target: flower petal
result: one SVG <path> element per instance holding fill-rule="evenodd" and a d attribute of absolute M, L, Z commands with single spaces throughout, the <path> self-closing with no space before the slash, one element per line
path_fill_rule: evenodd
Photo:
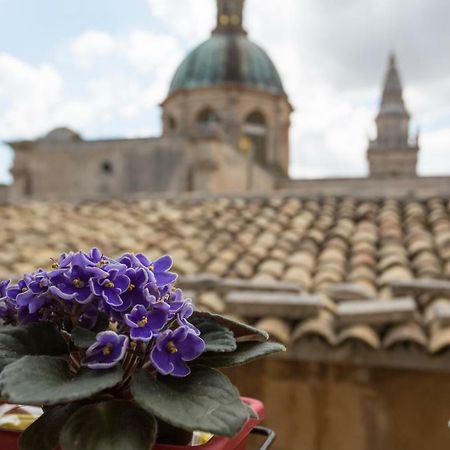
<path fill-rule="evenodd" d="M 168 270 L 172 267 L 173 263 L 173 262 L 172 258 L 168 255 L 164 255 L 155 260 L 153 264 L 154 272 L 164 272 Z"/>
<path fill-rule="evenodd" d="M 164 350 L 159 350 L 158 347 L 154 347 L 152 351 L 150 356 L 152 364 L 158 372 L 164 375 L 168 375 L 173 371 L 174 367 L 173 363 L 170 360 L 169 354 Z"/>

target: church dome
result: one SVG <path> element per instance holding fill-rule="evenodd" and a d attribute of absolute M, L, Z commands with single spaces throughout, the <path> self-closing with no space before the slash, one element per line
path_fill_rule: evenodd
<path fill-rule="evenodd" d="M 196 48 L 186 57 L 177 70 L 170 86 L 169 95 L 178 90 L 209 87 L 226 84 L 238 84 L 263 90 L 276 94 L 284 95 L 284 91 L 280 76 L 272 61 L 264 50 L 252 42 L 243 34 L 217 33 Z"/>
<path fill-rule="evenodd" d="M 263 49 L 249 40 L 243 26 L 243 12 L 244 0 L 217 0 L 217 25 L 210 38 L 189 53 L 177 70 L 171 83 L 169 91 L 169 95 L 179 90 L 202 88 L 229 84 L 245 86 L 262 90 L 279 95 L 285 95 L 285 93 L 280 76 L 273 62 Z"/>

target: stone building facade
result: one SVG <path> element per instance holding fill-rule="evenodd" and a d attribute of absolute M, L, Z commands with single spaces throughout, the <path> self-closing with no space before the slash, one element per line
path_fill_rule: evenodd
<path fill-rule="evenodd" d="M 390 57 L 379 112 L 376 118 L 377 138 L 369 143 L 367 154 L 370 176 L 362 178 L 353 178 L 293 180 L 288 177 L 290 147 L 289 140 L 290 116 L 293 110 L 276 67 L 264 50 L 250 40 L 244 27 L 244 0 L 217 0 L 217 22 L 210 38 L 189 53 L 174 74 L 166 99 L 161 103 L 163 131 L 160 137 L 87 141 L 75 132 L 66 128 L 55 129 L 40 139 L 9 143 L 16 153 L 12 173 L 15 181 L 11 187 L 0 187 L 0 201 L 19 201 L 29 199 L 81 200 L 95 198 L 128 197 L 134 195 L 165 194 L 169 195 L 185 192 L 207 192 L 212 193 L 285 190 L 298 192 L 304 196 L 339 195 L 357 195 L 363 197 L 391 195 L 395 197 L 445 195 L 449 192 L 450 177 L 418 177 L 416 171 L 419 148 L 417 137 L 411 138 L 409 131 L 410 116 L 404 103 L 401 84 L 394 56 Z"/>
<path fill-rule="evenodd" d="M 14 182 L 10 189 L 5 188 L 0 200 L 49 199 L 78 200 L 94 198 L 125 197 L 136 194 L 173 194 L 183 192 L 217 192 L 259 190 L 275 190 L 278 178 L 287 178 L 289 163 L 289 132 L 291 107 L 277 70 L 265 51 L 249 40 L 243 26 L 243 0 L 217 0 L 217 23 L 210 38 L 188 54 L 174 75 L 166 100 L 162 103 L 163 125 L 163 136 L 151 138 L 85 141 L 78 133 L 66 128 L 57 128 L 38 140 L 9 143 L 16 153 L 13 170 Z"/>
<path fill-rule="evenodd" d="M 402 93 L 402 88 L 396 65 L 395 56 L 391 55 L 389 61 L 389 66 L 385 81 L 379 113 L 376 119 L 377 139 L 370 141 L 367 155 L 369 164 L 370 176 L 380 178 L 414 178 L 417 174 L 417 159 L 419 148 L 417 134 L 411 143 L 410 134 L 410 116 L 405 106 Z"/>

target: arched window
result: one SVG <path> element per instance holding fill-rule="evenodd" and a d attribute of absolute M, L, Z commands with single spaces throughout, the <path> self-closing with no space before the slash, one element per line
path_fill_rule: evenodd
<path fill-rule="evenodd" d="M 105 174 L 109 174 L 113 173 L 114 167 L 113 169 L 113 165 L 110 161 L 106 161 L 106 160 L 101 163 L 101 171 Z"/>
<path fill-rule="evenodd" d="M 198 113 L 197 117 L 197 121 L 200 125 L 204 126 L 208 126 L 213 125 L 219 122 L 219 117 L 217 113 L 211 108 L 207 108 L 203 109 Z"/>
<path fill-rule="evenodd" d="M 266 120 L 263 114 L 258 111 L 254 111 L 247 116 L 244 123 L 243 130 L 244 136 L 251 142 L 251 150 L 253 153 L 253 157 L 254 161 L 262 165 L 265 165 L 267 161 L 267 127 Z"/>
<path fill-rule="evenodd" d="M 165 119 L 166 129 L 169 133 L 176 131 L 177 127 L 177 122 L 175 118 L 171 115 L 167 115 Z"/>

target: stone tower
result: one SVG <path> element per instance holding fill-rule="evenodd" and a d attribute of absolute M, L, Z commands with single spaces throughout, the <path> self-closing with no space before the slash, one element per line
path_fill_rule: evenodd
<path fill-rule="evenodd" d="M 410 138 L 409 128 L 410 116 L 405 106 L 402 91 L 402 87 L 396 64 L 395 55 L 391 54 L 389 58 L 389 65 L 384 85 L 379 113 L 376 118 L 377 138 L 369 143 L 368 156 L 370 176 L 379 178 L 398 177 L 416 177 L 417 158 L 419 148 L 417 136 L 412 142 Z"/>
<path fill-rule="evenodd" d="M 291 107 L 275 65 L 264 50 L 248 39 L 243 20 L 244 0 L 217 0 L 217 23 L 209 39 L 190 52 L 178 68 L 172 80 L 167 98 L 162 104 L 164 128 L 164 136 L 175 135 L 195 139 L 211 132 L 239 152 L 250 152 L 252 160 L 261 167 L 277 174 L 287 174 L 289 165 L 289 135 Z"/>

